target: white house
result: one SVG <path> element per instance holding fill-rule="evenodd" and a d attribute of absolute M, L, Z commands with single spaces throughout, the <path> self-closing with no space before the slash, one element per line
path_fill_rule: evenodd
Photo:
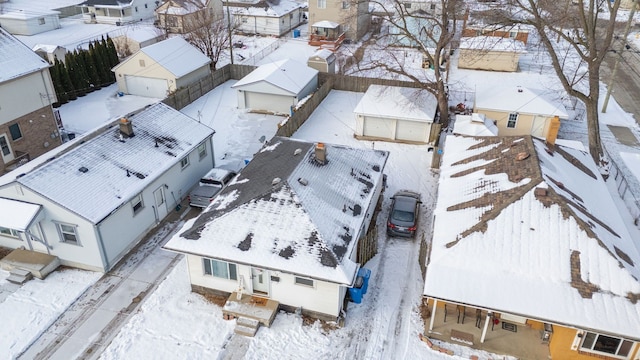
<path fill-rule="evenodd" d="M 0 14 L 0 26 L 13 35 L 32 35 L 60 28 L 59 12 L 52 10 L 15 10 L 1 13 Z"/>
<path fill-rule="evenodd" d="M 49 70 L 50 64 L 5 30 L 0 27 L 0 175 L 48 151 L 61 144 L 58 127 L 51 104 L 57 101 Z"/>
<path fill-rule="evenodd" d="M 119 91 L 130 94 L 149 97 L 164 98 L 170 93 L 181 87 L 186 86 L 210 74 L 209 64 L 212 60 L 182 38 L 178 36 L 144 47 L 120 63 L 112 69 L 116 76 Z"/>
<path fill-rule="evenodd" d="M 290 114 L 292 107 L 296 106 L 298 102 L 316 90 L 318 86 L 318 71 L 294 60 L 286 59 L 260 66 L 237 82 L 231 87 L 237 90 L 238 96 L 238 109 L 249 109 L 253 111 L 267 111 L 277 113 Z"/>
<path fill-rule="evenodd" d="M 397 141 L 404 141 L 426 143 L 431 141 L 431 129 L 437 110 L 437 100 L 434 95 L 423 89 L 387 86 L 371 85 L 354 110 L 356 121 L 355 137 L 364 138 Z"/>
<path fill-rule="evenodd" d="M 491 347 L 495 352 L 520 358 L 587 359 L 595 357 L 610 359 L 637 359 L 640 354 L 640 256 L 627 225 L 589 153 L 572 148 L 554 145 L 530 136 L 512 137 L 473 137 L 447 136 L 441 167 L 432 241 L 427 259 L 424 294 L 429 300 L 428 336 L 447 341 L 472 342 L 475 348 Z M 476 318 L 476 326 L 464 324 L 464 313 Z M 463 317 L 456 322 L 456 312 Z M 445 324 L 448 306 L 449 322 Z"/>
<path fill-rule="evenodd" d="M 32 49 L 33 51 L 51 64 L 55 64 L 54 63 L 56 59 L 64 64 L 65 58 L 67 51 L 64 47 L 56 45 L 36 44 Z"/>
<path fill-rule="evenodd" d="M 88 0 L 76 5 L 82 9 L 82 17 L 86 23 L 94 23 L 123 25 L 134 22 L 138 22 L 144 20 L 154 18 L 154 12 L 159 2 L 151 0 Z"/>
<path fill-rule="evenodd" d="M 388 156 L 386 151 L 307 142 L 281 137 L 274 137 L 218 196 L 210 206 L 196 219 L 189 221 L 180 232 L 167 242 L 165 249 L 186 254 L 190 281 L 193 291 L 226 295 L 237 291 L 278 302 L 281 308 L 287 310 L 301 309 L 304 314 L 335 321 L 340 315 L 348 289 L 353 286 L 360 266 L 356 249 L 369 227 L 383 187 L 383 172 Z"/>
<path fill-rule="evenodd" d="M 231 14 L 233 15 L 236 31 L 251 34 L 282 36 L 298 26 L 304 21 L 304 12 L 305 4 L 290 0 L 254 0 L 252 1 L 247 1 L 225 2 L 225 6 L 229 6 Z"/>
<path fill-rule="evenodd" d="M 0 178 L 0 197 L 13 208 L 19 209 L 26 204 L 39 211 L 11 211 L 11 218 L 4 218 L 0 225 L 0 246 L 11 248 L 23 247 L 36 252 L 47 253 L 58 257 L 61 264 L 96 271 L 108 271 L 155 226 L 176 207 L 177 202 L 188 194 L 188 190 L 214 165 L 212 142 L 213 130 L 162 103 L 157 103 L 134 115 L 124 118 L 85 138 L 74 147 L 53 157 L 39 166 L 24 172 L 14 171 Z"/>

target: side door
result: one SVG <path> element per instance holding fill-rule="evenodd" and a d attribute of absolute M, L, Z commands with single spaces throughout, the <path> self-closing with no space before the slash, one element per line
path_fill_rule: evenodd
<path fill-rule="evenodd" d="M 15 158 L 14 153 L 13 153 L 7 136 L 6 133 L 2 133 L 4 134 L 0 134 L 0 154 L 2 157 L 2 159 L 5 164 L 11 161 Z"/>

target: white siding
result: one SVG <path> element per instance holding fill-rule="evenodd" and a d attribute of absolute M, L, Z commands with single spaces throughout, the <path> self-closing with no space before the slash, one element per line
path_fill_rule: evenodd
<path fill-rule="evenodd" d="M 264 93 L 244 92 L 244 107 L 256 111 L 270 111 L 288 114 L 291 112 L 291 106 L 295 105 L 296 102 L 294 97 L 283 95 L 277 95 Z"/>
<path fill-rule="evenodd" d="M 48 68 L 44 70 L 30 74 L 26 76 L 9 81 L 0 84 L 0 116 L 0 124 L 4 124 L 17 118 L 47 106 L 56 101 L 55 93 L 53 90 L 50 76 Z"/>
<path fill-rule="evenodd" d="M 0 26 L 13 35 L 24 35 L 28 36 L 60 28 L 59 16 L 56 14 L 48 14 L 40 17 L 28 18 L 26 19 L 22 18 L 0 17 Z M 40 21 L 44 21 L 43 25 Z"/>

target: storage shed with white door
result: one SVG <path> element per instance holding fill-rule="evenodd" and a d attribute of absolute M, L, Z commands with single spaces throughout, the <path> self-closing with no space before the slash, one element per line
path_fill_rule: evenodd
<path fill-rule="evenodd" d="M 316 90 L 318 86 L 318 71 L 291 59 L 286 59 L 260 66 L 232 86 L 238 93 L 238 109 L 249 109 L 256 112 L 270 112 L 280 114 L 290 114 L 298 102 Z"/>
<path fill-rule="evenodd" d="M 426 143 L 430 141 L 431 128 L 437 112 L 437 100 L 434 95 L 423 89 L 375 85 L 371 85 L 354 110 L 356 121 L 355 138 L 418 143 Z"/>
<path fill-rule="evenodd" d="M 164 98 L 170 93 L 181 87 L 186 86 L 210 74 L 210 59 L 196 48 L 180 37 L 174 37 L 140 49 L 112 69 L 116 76 L 119 91 L 128 94 L 143 96 L 147 97 Z"/>

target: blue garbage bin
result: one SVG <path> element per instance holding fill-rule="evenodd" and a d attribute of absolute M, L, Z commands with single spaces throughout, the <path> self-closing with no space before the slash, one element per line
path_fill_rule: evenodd
<path fill-rule="evenodd" d="M 363 277 L 362 294 L 366 294 L 367 292 L 369 279 L 371 274 L 371 270 L 365 268 L 361 268 L 358 272 L 358 277 Z"/>
<path fill-rule="evenodd" d="M 298 29 L 294 29 L 293 32 L 293 37 L 296 38 L 300 37 L 300 30 Z"/>
<path fill-rule="evenodd" d="M 362 288 L 352 287 L 354 288 L 349 288 L 349 292 L 351 299 L 353 302 L 358 304 L 361 303 L 362 299 Z"/>

